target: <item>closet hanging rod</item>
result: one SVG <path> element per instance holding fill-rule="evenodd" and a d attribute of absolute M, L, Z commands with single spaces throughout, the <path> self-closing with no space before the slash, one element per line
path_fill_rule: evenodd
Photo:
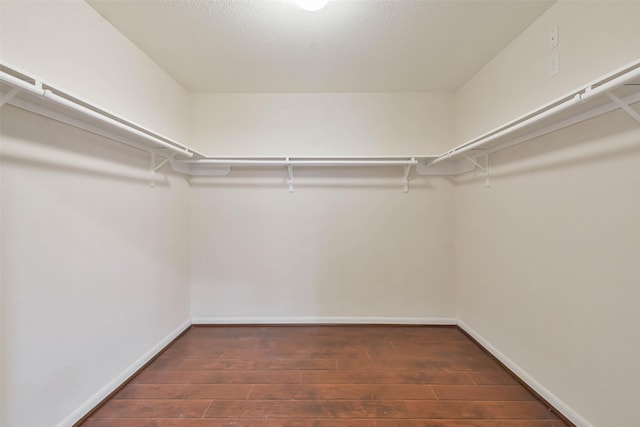
<path fill-rule="evenodd" d="M 60 95 L 53 93 L 55 89 L 47 85 L 45 90 L 41 81 L 35 79 L 33 84 L 0 70 L 0 82 L 32 95 L 29 103 L 46 104 L 47 109 L 53 106 L 60 106 L 68 110 L 72 110 L 87 118 L 98 121 L 110 129 L 114 128 L 144 140 L 148 151 L 163 149 L 169 150 L 173 153 L 188 157 L 193 157 L 193 153 L 187 149 L 162 140 L 150 132 L 142 130 L 137 126 L 125 120 L 112 118 L 100 108 L 87 103 L 91 108 Z M 120 138 L 116 141 L 141 149 L 140 145 L 133 143 L 129 144 Z M 48 117 L 61 122 L 59 114 L 52 114 Z M 34 108 L 33 111 L 39 114 L 44 114 L 42 108 Z M 15 103 L 19 108 L 28 108 L 25 103 Z M 73 120 L 66 122 L 74 127 Z M 11 98 L 6 102 L 12 104 Z"/>
<path fill-rule="evenodd" d="M 551 117 L 581 102 L 580 94 L 576 94 L 574 97 L 564 102 L 553 107 L 505 129 L 472 143 L 467 144 L 457 149 L 452 150 L 444 154 L 433 161 L 429 164 L 435 164 L 463 154 L 471 150 L 478 149 L 493 141 L 525 127 L 535 124 L 549 117 Z"/>
<path fill-rule="evenodd" d="M 603 94 L 608 91 L 614 90 L 619 87 L 636 79 L 640 78 L 640 66 L 634 70 L 628 72 L 618 77 L 611 80 L 600 85 L 592 85 L 585 89 L 584 93 L 580 96 L 582 101 L 586 101 L 593 97 Z"/>
<path fill-rule="evenodd" d="M 608 92 L 615 90 L 632 81 L 640 78 L 640 59 L 631 63 L 600 79 L 578 89 L 567 95 L 532 112 L 514 120 L 507 124 L 446 152 L 428 164 L 433 165 L 459 156 L 471 150 L 485 150 L 487 145 L 498 139 L 506 137 L 521 129 L 529 127 L 580 105 L 595 98 L 599 95 L 604 95 Z M 524 142 L 530 139 L 522 139 L 518 142 Z M 507 143 L 508 147 L 516 144 Z M 491 151 L 498 151 L 493 146 Z M 574 123 L 567 121 L 569 125 Z"/>
<path fill-rule="evenodd" d="M 167 149 L 175 153 L 190 157 L 194 154 L 185 149 L 175 146 L 130 126 L 81 105 L 75 103 L 65 98 L 57 95 L 48 89 L 44 91 L 44 98 L 50 100 L 55 103 L 88 116 L 96 119 L 108 125 L 125 131 L 140 137 L 158 146 L 149 148 L 158 149 L 162 148 Z"/>
<path fill-rule="evenodd" d="M 44 96 L 44 90 L 42 89 L 42 85 L 37 82 L 31 84 L 7 73 L 0 70 L 0 82 L 8 84 L 15 88 L 28 92 L 36 96 Z"/>
<path fill-rule="evenodd" d="M 320 167 L 347 166 L 400 166 L 415 165 L 420 162 L 413 157 L 404 160 L 394 159 L 395 160 L 385 159 L 374 160 L 372 159 L 337 158 L 327 159 L 250 159 L 234 158 L 210 158 L 194 160 L 179 160 L 179 163 L 208 165 L 231 166 L 260 166 L 267 167 L 290 166 Z"/>

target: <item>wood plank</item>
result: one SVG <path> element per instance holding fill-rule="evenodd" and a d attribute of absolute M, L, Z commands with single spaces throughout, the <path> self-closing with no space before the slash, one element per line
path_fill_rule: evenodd
<path fill-rule="evenodd" d="M 146 400 L 142 399 L 132 400 L 127 400 L 113 399 L 109 401 L 92 416 L 92 418 L 160 418 L 164 417 L 185 418 L 197 418 L 202 417 L 212 401 L 208 400 Z"/>
<path fill-rule="evenodd" d="M 184 360 L 179 366 L 179 370 L 326 370 L 333 370 L 337 368 L 337 359 L 274 359 L 270 360 L 252 359 L 201 359 L 189 358 Z"/>
<path fill-rule="evenodd" d="M 180 365 L 184 364 L 184 357 L 172 357 L 164 355 L 155 360 L 148 366 L 147 366 L 146 370 L 174 370 L 178 369 Z"/>
<path fill-rule="evenodd" d="M 347 401 L 313 400 L 290 401 L 280 400 L 248 400 L 246 401 L 214 401 L 206 413 L 204 417 L 219 418 L 298 418 L 302 419 L 311 418 L 406 418 L 410 415 L 403 401 Z"/>
<path fill-rule="evenodd" d="M 373 370 L 331 371 L 302 371 L 301 383 L 328 384 L 473 384 L 466 373 L 454 372 L 431 372 L 395 369 L 397 370 Z"/>
<path fill-rule="evenodd" d="M 503 370 L 498 372 L 469 372 L 468 374 L 471 379 L 475 384 L 480 385 L 514 385 L 519 384 L 517 380 L 507 372 Z"/>
<path fill-rule="evenodd" d="M 223 351 L 221 358 L 226 359 L 369 359 L 366 347 L 362 346 L 354 348 L 304 348 L 296 346 L 289 346 L 288 348 L 284 348 L 272 350 L 252 349 L 231 349 Z"/>
<path fill-rule="evenodd" d="M 461 385 L 451 386 L 433 385 L 432 389 L 439 400 L 472 400 L 485 401 L 489 400 L 500 401 L 511 401 L 536 400 L 534 396 L 523 387 L 519 385 L 481 385 L 467 386 Z"/>
<path fill-rule="evenodd" d="M 515 402 L 453 401 L 406 401 L 407 407 L 412 417 L 417 418 L 427 418 L 436 419 L 443 418 L 466 419 L 510 419 L 531 420 L 556 418 L 544 405 L 537 401 Z"/>
<path fill-rule="evenodd" d="M 132 382 L 135 384 L 275 384 L 296 383 L 300 383 L 300 375 L 299 371 L 287 371 L 283 370 L 279 371 L 249 370 L 238 370 L 234 371 L 146 371 L 137 376 Z"/>
<path fill-rule="evenodd" d="M 83 424 L 84 427 L 161 427 L 161 420 L 155 419 L 147 419 L 117 418 L 99 419 L 91 418 L 84 422 Z"/>
<path fill-rule="evenodd" d="M 454 356 L 458 357 L 477 358 L 488 357 L 485 352 L 472 342 L 427 342 L 423 343 L 404 344 L 394 343 L 387 346 L 378 344 L 374 346 L 371 345 L 367 348 L 371 359 L 401 359 L 444 358 Z"/>
<path fill-rule="evenodd" d="M 502 367 L 490 358 L 469 358 L 455 357 L 450 355 L 446 357 L 434 358 L 425 357 L 423 358 L 405 359 L 377 359 L 359 360 L 345 359 L 338 360 L 339 369 L 353 370 L 364 369 L 413 369 L 423 371 L 503 371 Z"/>
<path fill-rule="evenodd" d="M 400 384 L 383 385 L 357 384 L 292 384 L 290 385 L 254 385 L 249 398 L 257 400 L 271 400 L 275 399 L 286 400 L 402 400 L 419 399 L 428 400 L 437 399 L 430 385 Z"/>
<path fill-rule="evenodd" d="M 469 420 L 447 419 L 424 419 L 422 420 L 376 420 L 376 427 L 566 427 L 566 425 L 559 420 L 527 420 L 523 421 L 515 420 Z"/>
<path fill-rule="evenodd" d="M 192 346 L 190 347 L 172 347 L 166 350 L 164 354 L 166 357 L 181 358 L 217 358 L 221 356 L 225 352 L 219 347 L 212 347 L 208 346 L 204 347 Z"/>
<path fill-rule="evenodd" d="M 372 420 L 366 420 L 350 419 L 346 420 L 292 419 L 267 420 L 263 419 L 208 419 L 168 419 L 160 421 L 159 427 L 375 427 L 375 422 Z"/>
<path fill-rule="evenodd" d="M 222 384 L 129 384 L 113 397 L 113 399 L 242 399 L 246 398 L 251 390 L 252 385 Z"/>

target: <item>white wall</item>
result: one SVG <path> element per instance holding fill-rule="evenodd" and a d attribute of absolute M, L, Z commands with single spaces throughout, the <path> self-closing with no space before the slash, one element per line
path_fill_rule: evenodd
<path fill-rule="evenodd" d="M 544 388 L 554 402 L 580 425 L 606 426 L 637 426 L 637 403 L 640 395 L 630 378 L 639 377 L 640 343 L 637 338 L 638 258 L 640 251 L 640 192 L 640 131 L 637 123 L 623 112 L 617 112 L 492 155 L 492 187 L 486 190 L 483 177 L 470 174 L 461 178 L 456 186 L 456 282 L 459 318 Z M 640 56 L 639 2 L 559 2 L 458 92 L 458 135 L 465 139 L 517 115 Z M 560 25 L 561 73 L 552 79 L 544 76 L 546 49 L 544 35 L 552 23 Z"/>
<path fill-rule="evenodd" d="M 637 122 L 622 113 L 604 117 L 492 156 L 492 187 L 485 190 L 482 179 L 464 178 L 456 188 L 456 263 L 459 318 L 482 336 L 572 410 L 593 426 L 633 426 L 637 424 L 637 404 L 640 394 L 631 378 L 639 378 L 640 342 L 637 338 L 637 302 L 640 297 L 640 275 L 637 266 L 640 249 L 640 169 L 640 132 Z"/>
<path fill-rule="evenodd" d="M 348 176 L 339 178 L 327 171 L 328 178 L 301 174 L 293 194 L 287 192 L 283 173 L 270 173 L 266 178 L 240 172 L 229 178 L 192 182 L 191 192 L 192 314 L 196 319 L 223 320 L 227 318 L 280 319 L 284 321 L 327 320 L 344 317 L 386 320 L 417 318 L 425 319 L 452 318 L 455 311 L 452 262 L 452 233 L 453 201 L 451 184 L 440 178 L 412 185 L 410 194 L 402 193 L 399 167 L 362 180 Z"/>
<path fill-rule="evenodd" d="M 256 94 L 191 94 L 190 143 L 195 149 L 211 155 L 230 156 L 246 155 L 253 156 L 266 155 L 279 156 L 418 155 L 431 155 L 440 153 L 452 145 L 452 119 L 454 98 L 451 93 L 439 92 L 422 93 L 362 93 Z"/>
<path fill-rule="evenodd" d="M 4 63 L 20 68 L 79 97 L 159 133 L 182 142 L 187 136 L 187 93 L 149 58 L 82 0 L 59 1 L 3 0 L 0 4 L 0 60 Z"/>
<path fill-rule="evenodd" d="M 189 320 L 188 187 L 183 177 L 159 175 L 157 188 L 149 189 L 148 155 L 116 143 L 5 105 L 1 117 L 0 163 L 1 309 L 2 426 L 12 427 L 68 425 L 92 406 L 163 341 L 173 334 Z M 186 93 L 83 2 L 1 2 L 1 60 L 24 69 L 150 127 L 180 139 L 186 134 Z"/>
<path fill-rule="evenodd" d="M 292 321 L 355 320 L 365 318 L 392 321 L 451 319 L 455 310 L 452 241 L 453 201 L 452 185 L 446 179 L 413 177 L 409 194 L 402 193 L 402 167 L 375 170 L 295 170 L 295 192 L 287 193 L 286 170 L 235 170 L 227 178 L 191 179 L 192 314 L 197 321 L 218 321 L 233 318 Z M 330 94 L 196 95 L 192 107 L 192 141 L 203 152 L 227 155 L 377 155 L 435 153 L 453 142 L 452 95 L 435 94 Z"/>
<path fill-rule="evenodd" d="M 156 189 L 149 189 L 147 156 L 143 153 L 6 105 L 2 111 L 1 229 L 2 233 L 2 351 L 3 425 L 10 427 L 55 425 L 76 410 L 189 318 L 188 255 L 188 200 L 186 184 L 181 177 L 160 178 Z M 38 411 L 33 410 L 33 401 L 38 402 Z"/>
<path fill-rule="evenodd" d="M 640 58 L 640 28 L 638 21 L 640 14 L 640 1 L 571 1 L 561 0 L 556 3 L 462 87 L 456 93 L 456 138 L 458 143 L 463 143 L 561 96 L 617 68 Z M 559 53 L 560 72 L 552 77 L 548 75 L 548 57 L 554 53 Z M 549 33 L 554 26 L 559 26 L 559 46 L 550 50 Z"/>

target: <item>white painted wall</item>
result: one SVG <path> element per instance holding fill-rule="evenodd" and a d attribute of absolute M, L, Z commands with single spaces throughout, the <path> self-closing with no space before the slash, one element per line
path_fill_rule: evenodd
<path fill-rule="evenodd" d="M 2 416 L 0 424 L 7 427 L 70 425 L 126 376 L 189 319 L 188 189 L 184 178 L 161 174 L 157 188 L 149 189 L 147 154 L 6 105 L 2 109 L 0 141 L 1 329 Z M 83 2 L 1 2 L 1 59 L 24 69 L 134 120 L 179 139 L 186 135 L 186 93 Z"/>
<path fill-rule="evenodd" d="M 196 321 L 244 320 L 319 321 L 367 319 L 371 321 L 450 319 L 455 310 L 452 242 L 453 200 L 452 184 L 443 178 L 414 178 L 408 195 L 402 192 L 402 167 L 375 170 L 295 170 L 295 193 L 287 193 L 286 170 L 235 170 L 227 178 L 191 179 L 191 235 L 192 313 Z M 203 152 L 227 155 L 308 155 L 403 154 L 434 153 L 452 143 L 452 95 L 436 94 L 333 94 L 195 95 L 192 107 L 192 142 Z"/>
<path fill-rule="evenodd" d="M 288 156 L 411 155 L 434 155 L 452 146 L 452 121 L 454 98 L 451 93 L 441 92 L 420 93 L 325 93 L 291 94 L 276 93 L 262 94 L 191 94 L 190 143 L 194 148 L 210 155 Z"/>
<path fill-rule="evenodd" d="M 143 153 L 6 105 L 2 111 L 2 200 L 2 351 L 3 425 L 9 427 L 55 425 L 76 410 L 189 318 L 188 255 L 188 192 L 183 178 L 168 176 L 153 189 L 149 189 L 147 156 Z M 38 401 L 38 411 L 33 410 L 33 401 Z"/>
<path fill-rule="evenodd" d="M 636 121 L 619 112 L 492 156 L 492 188 L 484 189 L 483 178 L 465 177 L 456 187 L 456 258 L 458 317 L 487 340 L 584 420 L 579 425 L 608 426 L 633 426 L 637 424 L 638 389 L 630 379 L 639 377 L 640 344 L 636 322 L 640 277 L 637 266 L 640 249 L 640 168 L 640 132 Z"/>
<path fill-rule="evenodd" d="M 20 0 L 3 0 L 0 5 L 0 60 L 4 63 L 18 67 L 79 97 L 159 133 L 182 142 L 187 137 L 187 92 L 92 8 L 82 0 L 58 0 L 42 1 Z"/>
<path fill-rule="evenodd" d="M 269 173 L 266 177 L 247 172 L 216 180 L 193 180 L 191 190 L 191 239 L 192 315 L 198 321 L 223 321 L 228 317 L 270 321 L 333 321 L 337 318 L 372 318 L 364 321 L 401 321 L 452 318 L 455 308 L 453 281 L 452 236 L 453 201 L 451 184 L 439 178 L 412 184 L 410 193 L 404 194 L 401 188 L 401 169 L 397 167 L 363 179 L 324 172 L 328 177 L 301 173 L 294 194 L 287 193 L 284 172 Z"/>
<path fill-rule="evenodd" d="M 484 188 L 484 178 L 470 174 L 461 178 L 456 185 L 456 283 L 459 318 L 545 389 L 546 394 L 581 426 L 637 426 L 637 404 L 640 394 L 630 379 L 639 377 L 640 344 L 636 325 L 639 275 L 637 265 L 640 248 L 640 167 L 640 133 L 638 123 L 623 113 L 617 112 L 492 155 L 492 188 Z M 640 56 L 640 26 L 636 25 L 640 14 L 639 2 L 559 2 L 458 92 L 458 134 L 461 141 L 497 125 Z M 561 73 L 551 79 L 544 75 L 546 56 L 545 33 L 554 24 L 560 24 Z"/>
<path fill-rule="evenodd" d="M 638 22 L 640 15 L 640 1 L 579 1 L 561 0 L 556 3 L 471 79 L 456 92 L 456 139 L 458 143 L 463 143 L 561 96 L 568 92 L 640 57 L 640 26 Z M 553 76 L 548 76 L 548 57 L 554 53 L 559 53 L 560 72 Z M 551 50 L 549 42 L 549 33 L 554 26 L 559 26 L 559 46 Z"/>

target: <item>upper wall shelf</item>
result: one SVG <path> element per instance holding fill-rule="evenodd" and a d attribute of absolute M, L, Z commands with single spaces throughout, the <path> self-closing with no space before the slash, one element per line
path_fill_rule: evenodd
<path fill-rule="evenodd" d="M 446 152 L 427 164 L 417 166 L 418 173 L 430 175 L 457 175 L 480 165 L 475 161 L 479 155 L 486 155 L 519 144 L 620 108 L 640 122 L 640 114 L 630 106 L 640 101 L 640 59 L 639 59 L 567 94 L 508 123 L 469 141 Z M 486 162 L 483 168 L 488 166 Z"/>
<path fill-rule="evenodd" d="M 402 176 L 404 191 L 408 192 L 411 169 L 421 163 L 426 164 L 438 156 L 404 156 L 303 157 L 210 157 L 197 152 L 186 146 L 154 132 L 28 74 L 11 66 L 0 64 L 0 105 L 9 104 L 145 151 L 152 155 L 151 171 L 152 175 L 168 162 L 175 171 L 191 176 L 221 176 L 229 174 L 232 167 L 259 167 L 264 168 L 287 167 L 289 191 L 293 191 L 294 167 L 368 167 L 401 166 L 404 172 Z M 156 163 L 156 156 L 165 157 L 164 161 Z"/>
<path fill-rule="evenodd" d="M 0 107 L 7 103 L 35 113 L 143 150 L 167 157 L 177 155 L 189 158 L 193 157 L 195 152 L 183 145 L 124 118 L 72 95 L 41 80 L 31 77 L 15 68 L 0 64 L 0 85 L 1 92 Z"/>
<path fill-rule="evenodd" d="M 437 156 L 429 155 L 402 156 L 314 157 L 216 157 L 206 156 L 182 144 L 154 132 L 49 84 L 14 67 L 0 64 L 0 105 L 9 104 L 151 153 L 151 169 L 152 175 L 168 162 L 175 171 L 191 176 L 220 176 L 229 174 L 233 167 L 262 168 L 282 167 L 287 169 L 289 191 L 293 191 L 294 168 L 305 167 L 368 167 L 399 166 L 403 168 L 402 180 L 404 191 L 408 192 L 410 175 L 413 167 L 419 175 L 457 175 L 479 167 L 489 174 L 489 154 L 620 108 L 640 122 L 640 114 L 630 106 L 640 100 L 640 59 L 573 91 L 562 97 L 489 132 Z M 480 155 L 486 155 L 486 161 L 481 164 L 477 160 Z M 156 163 L 156 156 L 165 157 L 164 161 Z"/>

